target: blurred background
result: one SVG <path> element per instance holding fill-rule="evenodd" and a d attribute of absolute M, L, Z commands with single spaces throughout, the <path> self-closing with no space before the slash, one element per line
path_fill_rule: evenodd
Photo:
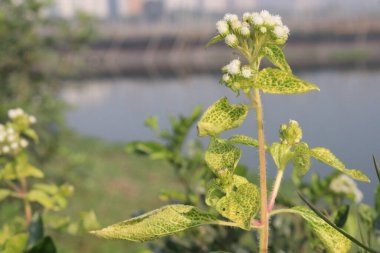
<path fill-rule="evenodd" d="M 380 157 L 380 23 L 380 0 L 352 0 L 174 0 L 0 0 L 0 117 L 5 118 L 7 110 L 14 107 L 21 107 L 37 116 L 41 143 L 34 151 L 36 161 L 41 164 L 53 179 L 70 181 L 77 189 L 67 213 L 74 214 L 82 210 L 94 209 L 104 225 L 128 218 L 131 212 L 140 209 L 148 210 L 163 204 L 158 197 L 161 189 L 180 188 L 166 163 L 153 161 L 125 152 L 125 144 L 134 140 L 156 140 L 155 134 L 144 126 L 144 119 L 151 115 L 157 116 L 162 129 L 171 127 L 167 115 L 189 114 L 197 104 L 204 109 L 222 96 L 226 96 L 234 102 L 240 99 L 219 84 L 220 68 L 236 56 L 221 42 L 205 50 L 204 44 L 216 33 L 215 24 L 226 12 L 239 14 L 267 9 L 272 13 L 281 15 L 284 23 L 290 28 L 290 37 L 285 49 L 286 56 L 296 75 L 319 86 L 322 91 L 292 96 L 263 95 L 266 135 L 269 142 L 277 141 L 279 125 L 291 119 L 298 120 L 304 131 L 304 139 L 311 147 L 325 146 L 332 150 L 348 167 L 362 169 L 370 178 L 375 179 L 371 158 L 372 153 Z M 59 252 L 142 252 L 140 246 L 126 242 L 108 242 L 88 237 L 82 238 L 58 235 L 66 243 L 58 242 Z M 239 133 L 255 136 L 254 114 L 249 116 Z M 372 194 L 376 186 L 359 182 L 366 202 L 373 204 Z M 241 161 L 256 172 L 257 160 L 251 153 L 245 152 Z M 331 172 L 329 168 L 315 162 L 312 170 L 325 176 Z M 199 139 L 193 126 L 188 139 Z"/>

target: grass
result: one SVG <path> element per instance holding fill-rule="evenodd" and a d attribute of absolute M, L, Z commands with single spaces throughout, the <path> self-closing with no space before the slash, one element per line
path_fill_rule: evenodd
<path fill-rule="evenodd" d="M 48 178 L 54 178 L 59 181 L 66 181 L 75 186 L 75 194 L 70 200 L 69 208 L 64 212 L 77 220 L 81 211 L 94 210 L 102 226 L 128 219 L 130 215 L 139 210 L 147 211 L 159 207 L 163 203 L 158 199 L 159 192 L 163 189 L 179 189 L 171 169 L 167 164 L 159 161 L 151 161 L 143 157 L 126 154 L 123 144 L 115 144 L 107 143 L 94 139 L 80 137 L 74 134 L 70 134 L 65 139 L 57 157 L 48 164 L 47 169 Z M 143 244 L 132 243 L 125 241 L 108 241 L 91 236 L 86 233 L 75 236 L 55 234 L 58 251 L 62 253 L 71 253 L 84 252 L 99 253 L 110 252 L 114 253 L 129 252 L 143 252 Z"/>

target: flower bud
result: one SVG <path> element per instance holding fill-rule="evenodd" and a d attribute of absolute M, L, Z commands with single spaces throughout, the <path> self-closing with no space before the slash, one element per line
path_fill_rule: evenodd
<path fill-rule="evenodd" d="M 227 35 L 228 35 L 229 31 L 228 23 L 226 21 L 222 20 L 221 20 L 216 23 L 216 27 L 220 35 L 224 37 Z"/>
<path fill-rule="evenodd" d="M 232 60 L 227 66 L 227 72 L 231 75 L 236 75 L 240 73 L 240 67 L 241 63 L 240 60 L 236 59 L 234 60 Z"/>
<path fill-rule="evenodd" d="M 237 35 L 232 34 L 228 34 L 225 38 L 225 42 L 228 46 L 232 48 L 236 48 L 238 45 L 238 40 L 236 36 Z"/>
<path fill-rule="evenodd" d="M 248 38 L 250 35 L 250 28 L 247 26 L 242 26 L 242 28 L 240 30 L 240 34 L 246 38 Z"/>
<path fill-rule="evenodd" d="M 246 65 L 247 66 L 243 66 L 242 69 L 241 74 L 244 78 L 248 79 L 252 77 L 253 73 L 250 67 Z"/>
<path fill-rule="evenodd" d="M 283 124 L 281 125 L 280 130 L 280 138 L 282 143 L 285 144 L 293 145 L 299 143 L 302 138 L 302 130 L 297 122 L 293 120 L 290 120 L 288 124 L 289 125 Z"/>

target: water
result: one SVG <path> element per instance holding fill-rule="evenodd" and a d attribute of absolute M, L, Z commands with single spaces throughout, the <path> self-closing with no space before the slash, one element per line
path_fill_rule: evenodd
<path fill-rule="evenodd" d="M 376 182 L 376 178 L 370 155 L 375 154 L 380 159 L 380 71 L 362 72 L 323 71 L 303 73 L 298 76 L 321 87 L 321 92 L 313 92 L 302 95 L 268 95 L 264 94 L 263 99 L 267 142 L 278 141 L 277 135 L 280 124 L 285 123 L 290 119 L 298 120 L 304 131 L 304 141 L 308 142 L 310 147 L 325 146 L 332 150 L 348 167 L 362 169 L 372 180 L 372 184 L 359 183 L 369 201 Z M 221 97 L 227 96 L 231 102 L 236 102 L 242 98 L 237 98 L 226 88 L 218 84 L 218 76 L 192 76 L 184 79 L 117 79 L 84 81 L 79 84 L 66 84 L 62 92 L 62 97 L 68 102 L 73 105 L 73 109 L 67 114 L 67 119 L 70 126 L 82 134 L 98 137 L 109 141 L 126 142 L 133 140 L 147 140 L 155 138 L 153 133 L 143 125 L 144 119 L 150 115 L 157 115 L 163 128 L 168 127 L 167 115 L 189 114 L 194 106 L 201 104 L 205 108 Z M 235 132 L 255 136 L 255 128 L 254 113 L 250 112 L 248 119 L 238 131 L 233 131 L 224 135 L 228 136 Z M 323 174 L 330 172 L 330 168 L 314 161 L 313 171 L 319 171 Z M 243 163 L 256 165 L 257 161 L 247 158 L 248 154 L 244 150 L 245 156 Z M 197 138 L 194 129 L 190 137 Z"/>

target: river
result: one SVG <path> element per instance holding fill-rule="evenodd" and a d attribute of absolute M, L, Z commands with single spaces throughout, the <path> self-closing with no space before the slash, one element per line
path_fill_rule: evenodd
<path fill-rule="evenodd" d="M 330 149 L 350 168 L 362 169 L 372 180 L 372 184 L 358 183 L 368 199 L 376 184 L 376 178 L 371 158 L 372 153 L 380 159 L 380 71 L 334 71 L 297 72 L 299 77 L 317 85 L 321 88 L 321 92 L 312 92 L 301 95 L 277 95 L 263 94 L 266 135 L 268 142 L 278 141 L 278 127 L 290 119 L 298 120 L 303 129 L 304 141 L 308 142 L 310 147 L 324 146 Z M 221 97 L 226 96 L 233 102 L 237 102 L 242 99 L 247 102 L 242 96 L 238 98 L 229 90 L 218 83 L 218 76 L 200 75 L 181 78 L 132 78 L 91 80 L 69 83 L 65 84 L 61 94 L 65 101 L 72 105 L 72 109 L 66 114 L 69 125 L 80 133 L 89 136 L 98 137 L 108 141 L 125 142 L 136 140 L 147 140 L 155 138 L 154 134 L 142 124 L 148 115 L 157 115 L 161 126 L 165 128 L 169 126 L 167 115 L 189 114 L 193 107 L 199 104 L 205 108 Z M 238 132 L 244 134 L 255 136 L 255 128 L 254 113 L 250 112 L 246 121 L 238 131 L 235 130 L 225 134 L 225 137 Z M 320 171 L 324 175 L 331 169 L 315 161 L 312 171 Z M 245 157 L 242 161 L 249 164 L 255 163 L 248 152 L 244 152 Z M 194 128 L 191 134 L 191 138 L 198 138 Z"/>

